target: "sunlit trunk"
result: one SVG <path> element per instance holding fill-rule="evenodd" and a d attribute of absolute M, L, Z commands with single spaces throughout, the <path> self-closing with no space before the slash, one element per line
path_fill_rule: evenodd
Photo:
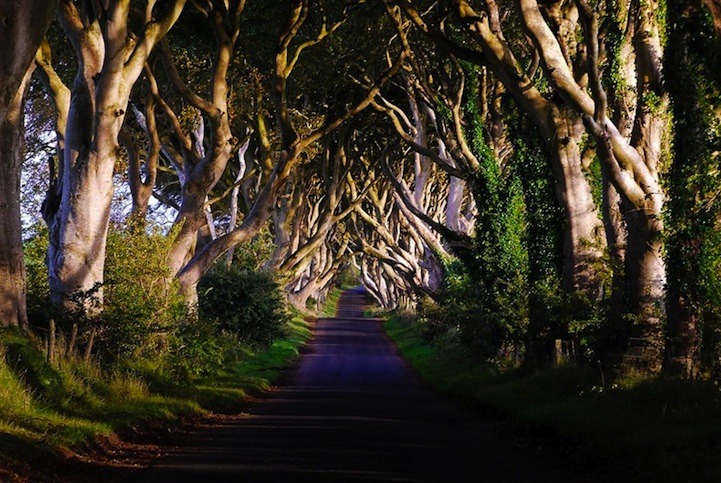
<path fill-rule="evenodd" d="M 557 137 L 552 142 L 556 158 L 556 188 L 557 198 L 563 207 L 565 219 L 563 237 L 563 285 L 567 292 L 581 291 L 592 300 L 598 299 L 600 284 L 597 269 L 605 247 L 605 241 L 603 237 L 603 227 L 598 210 L 594 203 L 590 184 L 582 168 L 579 144 L 583 132 L 583 125 L 577 116 L 568 113 L 554 115 Z"/>
<path fill-rule="evenodd" d="M 648 213 L 634 210 L 626 214 L 628 225 L 628 244 L 626 256 L 626 276 L 628 287 L 629 308 L 631 313 L 629 349 L 627 353 L 628 363 L 655 372 L 660 372 L 664 350 L 664 331 L 666 316 L 666 269 L 663 251 L 662 231 L 663 225 Z"/>

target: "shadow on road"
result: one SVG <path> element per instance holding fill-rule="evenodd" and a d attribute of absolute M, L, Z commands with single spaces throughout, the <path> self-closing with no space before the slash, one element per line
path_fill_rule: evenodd
<path fill-rule="evenodd" d="M 318 320 L 312 343 L 286 384 L 251 404 L 244 415 L 179 445 L 171 454 L 158 460 L 138 477 L 140 482 L 239 481 L 382 481 L 497 482 L 582 481 L 534 462 L 504 437 L 501 428 L 464 411 L 425 388 L 400 358 L 391 342 L 385 337 L 378 320 L 362 318 L 366 298 L 362 289 L 352 289 L 343 294 L 335 317 Z"/>

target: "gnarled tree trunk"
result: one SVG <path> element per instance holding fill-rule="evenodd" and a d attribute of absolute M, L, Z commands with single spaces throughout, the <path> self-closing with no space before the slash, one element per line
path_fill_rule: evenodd
<path fill-rule="evenodd" d="M 114 167 L 120 152 L 119 135 L 128 106 L 130 93 L 154 47 L 176 21 L 185 4 L 185 0 L 174 0 L 160 15 L 152 8 L 146 9 L 142 33 L 136 35 L 129 31 L 130 0 L 111 0 L 103 3 L 62 1 L 60 8 L 60 19 L 78 58 L 78 69 L 72 88 L 66 128 L 59 205 L 45 214 L 50 224 L 50 242 L 48 261 L 51 294 L 57 304 L 71 310 L 97 311 L 101 308 L 106 242 L 112 196 Z"/>

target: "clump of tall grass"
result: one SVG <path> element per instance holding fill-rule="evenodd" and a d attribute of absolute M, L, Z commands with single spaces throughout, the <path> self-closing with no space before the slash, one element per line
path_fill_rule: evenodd
<path fill-rule="evenodd" d="M 8 366 L 5 361 L 6 347 L 0 344 L 0 417 L 4 417 L 10 415 L 16 416 L 26 414 L 31 411 L 33 403 L 31 395 L 24 384 L 19 380 L 17 376 Z"/>

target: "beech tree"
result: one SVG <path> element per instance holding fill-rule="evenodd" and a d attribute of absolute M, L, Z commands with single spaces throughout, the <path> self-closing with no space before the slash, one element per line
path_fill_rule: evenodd
<path fill-rule="evenodd" d="M 0 53 L 0 326 L 20 326 L 26 329 L 28 323 L 26 309 L 26 281 L 23 255 L 20 210 L 20 178 L 24 155 L 24 125 L 23 104 L 26 90 L 32 71 L 32 61 L 50 23 L 56 4 L 52 1 L 42 2 L 29 0 L 20 2 L 0 1 L 0 39 L 4 46 Z"/>
<path fill-rule="evenodd" d="M 715 54 L 721 42 L 718 19 L 720 11 L 718 1 L 670 2 L 667 17 L 673 20 L 668 27 L 664 64 L 665 84 L 671 94 L 674 118 L 673 149 L 674 160 L 667 178 L 668 199 L 666 220 L 668 225 L 667 247 L 669 315 L 666 369 L 669 374 L 693 378 L 701 377 L 702 371 L 709 370 L 719 374 L 718 357 L 719 297 L 721 293 L 719 270 L 721 247 L 721 199 L 717 194 L 721 185 L 721 174 L 718 170 L 718 150 L 721 140 L 719 129 L 719 107 L 721 103 L 721 74 Z"/>
<path fill-rule="evenodd" d="M 302 166 L 293 176 L 294 182 L 288 184 L 292 191 L 285 196 L 273 214 L 273 225 L 276 236 L 276 251 L 268 267 L 277 271 L 285 278 L 290 280 L 286 285 L 290 300 L 301 308 L 310 297 L 321 301 L 340 265 L 346 261 L 350 235 L 345 227 L 345 221 L 364 197 L 375 181 L 373 170 L 360 154 L 360 150 L 353 145 L 353 135 L 357 123 L 352 122 L 327 138 L 323 151 L 316 161 Z"/>
<path fill-rule="evenodd" d="M 629 362 L 651 372 L 659 372 L 663 363 L 666 302 L 666 271 L 663 240 L 664 230 L 663 215 L 665 191 L 660 182 L 660 174 L 669 155 L 668 129 L 670 118 L 668 94 L 663 86 L 663 49 L 661 37 L 664 25 L 655 2 L 647 2 L 634 8 L 620 3 L 621 11 L 615 11 L 616 18 L 631 25 L 632 52 L 622 60 L 633 78 L 625 80 L 635 87 L 634 104 L 626 104 L 627 114 L 620 117 L 631 121 L 632 128 L 626 137 L 608 115 L 608 97 L 599 68 L 600 39 L 597 13 L 583 1 L 577 2 L 578 14 L 584 25 L 584 39 L 588 53 L 589 91 L 577 82 L 559 43 L 534 0 L 520 0 L 524 24 L 541 56 L 542 63 L 556 90 L 582 114 L 588 130 L 596 140 L 599 155 L 613 185 L 621 198 L 626 234 L 625 272 L 630 313 L 636 317 L 630 329 L 632 340 L 627 356 L 632 358 Z"/>
<path fill-rule="evenodd" d="M 66 123 L 63 136 L 58 138 L 61 159 L 45 204 L 45 215 L 50 227 L 50 243 L 48 262 L 51 291 L 56 303 L 72 310 L 82 309 L 93 310 L 96 304 L 91 301 L 101 301 L 106 241 L 112 196 L 114 189 L 113 173 L 120 153 L 119 138 L 132 88 L 142 72 L 151 52 L 176 21 L 185 4 L 184 0 L 159 4 L 150 0 L 143 10 L 133 10 L 130 0 L 122 0 L 103 2 L 63 0 L 59 8 L 59 19 L 75 53 L 78 69 L 70 91 L 71 95 L 67 106 L 59 99 L 55 101 L 59 130 Z M 140 31 L 132 32 L 129 20 L 131 15 L 138 16 Z M 41 67 L 47 67 L 46 77 L 58 81 L 49 68 L 51 64 L 40 62 Z M 62 88 L 50 90 L 56 94 Z"/>
<path fill-rule="evenodd" d="M 296 40 L 312 8 L 320 8 L 306 0 L 292 3 L 285 26 L 279 37 L 273 65 L 272 84 L 272 99 L 277 125 L 278 147 L 273 153 L 269 152 L 267 160 L 259 163 L 270 167 L 267 178 L 240 225 L 195 251 L 191 258 L 178 267 L 177 276 L 184 291 L 192 295 L 200 278 L 216 260 L 233 247 L 252 238 L 262 228 L 272 215 L 276 201 L 298 164 L 306 158 L 308 150 L 324 137 L 333 132 L 350 119 L 370 105 L 371 101 L 381 88 L 397 71 L 403 58 L 403 53 L 355 100 L 324 119 L 319 124 L 306 131 L 299 128 L 298 122 L 291 113 L 288 96 L 288 81 L 305 51 L 321 42 L 330 34 L 342 26 L 345 16 L 333 24 L 324 17 L 317 34 L 304 41 Z M 256 126 L 255 135 L 267 136 L 265 124 L 267 120 L 262 115 L 258 117 L 263 126 Z M 180 261 L 180 255 L 186 256 L 187 250 L 178 248 L 177 254 L 171 254 L 171 260 Z M 266 139 L 261 145 L 271 145 Z M 189 246 L 186 241 L 182 246 Z"/>
<path fill-rule="evenodd" d="M 488 67 L 536 126 L 547 145 L 556 178 L 556 194 L 564 210 L 564 283 L 567 291 L 580 290 L 595 299 L 600 283 L 594 266 L 601 256 L 605 243 L 599 211 L 594 204 L 590 185 L 584 174 L 580 144 L 584 130 L 580 115 L 570 110 L 561 99 L 548 99 L 537 86 L 533 78 L 537 75 L 538 61 L 531 62 L 526 69 L 518 57 L 527 53 L 527 42 L 512 42 L 513 33 L 505 31 L 498 2 L 485 2 L 480 13 L 464 0 L 445 2 L 454 15 L 458 29 L 465 34 L 465 42 L 459 43 L 445 33 L 445 17 L 435 17 L 432 10 L 423 15 L 408 2 L 388 2 L 398 4 L 405 15 L 440 51 L 457 59 Z M 557 26 L 565 33 L 574 28 L 565 23 Z M 573 37 L 563 34 L 563 42 L 572 42 Z M 564 45 L 568 53 L 575 46 Z M 456 119 L 460 112 L 457 105 Z"/>
<path fill-rule="evenodd" d="M 439 47 L 449 54 L 474 63 L 488 65 L 507 90 L 535 123 L 553 156 L 559 199 L 562 203 L 566 220 L 564 270 L 567 287 L 577 287 L 594 297 L 600 280 L 594 269 L 606 241 L 602 235 L 599 212 L 594 204 L 589 183 L 583 171 L 580 144 L 583 133 L 582 120 L 587 131 L 597 142 L 597 152 L 608 180 L 615 190 L 606 190 L 606 237 L 615 250 L 627 235 L 625 255 L 621 247 L 616 253 L 625 260 L 626 291 L 630 294 L 628 311 L 637 318 L 631 329 L 633 346 L 627 351 L 628 361 L 654 371 L 659 370 L 663 352 L 665 268 L 661 248 L 663 192 L 659 183 L 659 168 L 664 152 L 664 134 L 668 119 L 668 102 L 661 83 L 662 48 L 657 10 L 651 3 L 632 9 L 626 4 L 611 6 L 608 15 L 631 27 L 627 30 L 630 41 L 620 45 L 627 50 L 614 53 L 623 59 L 612 73 L 626 77 L 627 84 L 635 87 L 611 99 L 617 101 L 614 120 L 607 113 L 609 96 L 602 75 L 612 76 L 611 67 L 602 72 L 600 65 L 607 59 L 600 48 L 603 42 L 598 26 L 601 9 L 592 10 L 585 2 L 540 5 L 534 1 L 519 0 L 514 18 L 519 21 L 531 42 L 531 54 L 537 56 L 529 71 L 517 60 L 519 48 L 529 49 L 528 42 L 515 41 L 505 28 L 498 4 L 486 1 L 480 12 L 465 0 L 445 2 L 468 41 L 462 45 L 445 34 L 443 22 L 430 23 L 425 20 L 433 14 L 420 15 L 409 2 L 396 2 L 410 21 Z M 556 96 L 550 100 L 540 92 L 533 79 L 537 67 L 541 67 Z M 623 234 L 613 219 L 613 199 L 617 192 L 620 197 L 624 219 Z M 581 41 L 576 34 L 580 31 L 584 34 Z"/>

